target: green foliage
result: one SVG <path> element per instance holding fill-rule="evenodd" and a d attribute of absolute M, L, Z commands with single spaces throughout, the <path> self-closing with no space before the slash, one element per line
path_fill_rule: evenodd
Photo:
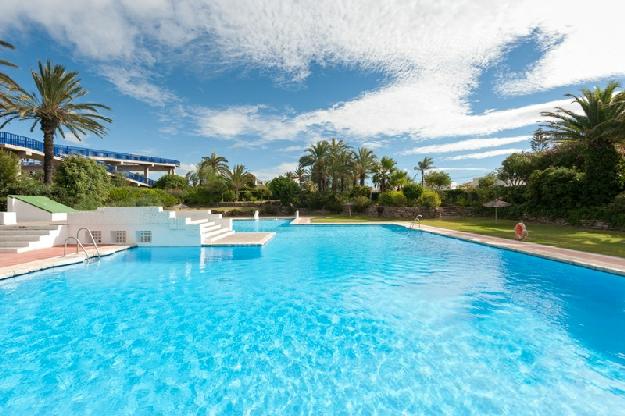
<path fill-rule="evenodd" d="M 424 189 L 422 194 L 417 201 L 419 206 L 427 208 L 438 208 L 441 204 L 441 199 L 438 193 L 432 190 Z"/>
<path fill-rule="evenodd" d="M 183 199 L 184 203 L 190 206 L 203 207 L 208 207 L 217 203 L 221 201 L 222 197 L 222 191 L 217 192 L 209 187 L 203 186 L 198 186 L 191 189 L 184 195 Z"/>
<path fill-rule="evenodd" d="M 182 176 L 176 175 L 162 175 L 154 184 L 154 188 L 163 189 L 171 189 L 184 190 L 188 188 L 189 186 L 186 178 Z"/>
<path fill-rule="evenodd" d="M 592 205 L 597 205 L 610 202 L 623 188 L 622 179 L 619 170 L 619 166 L 621 158 L 614 145 L 608 142 L 597 141 L 588 144 L 585 153 L 585 158 L 584 169 L 585 173 L 584 190 L 584 203 Z"/>
<path fill-rule="evenodd" d="M 352 204 L 352 209 L 356 212 L 360 213 L 365 212 L 370 205 L 371 205 L 371 201 L 368 197 L 364 196 L 358 196 L 353 199 Z"/>
<path fill-rule="evenodd" d="M 15 187 L 18 181 L 19 169 L 19 164 L 20 162 L 18 157 L 12 153 L 0 149 L 0 195 L 6 196 L 11 188 Z"/>
<path fill-rule="evenodd" d="M 378 203 L 383 206 L 395 206 L 402 207 L 408 205 L 408 201 L 406 197 L 403 192 L 399 191 L 387 191 L 379 194 Z"/>
<path fill-rule="evenodd" d="M 403 192 L 406 197 L 409 201 L 417 201 L 423 192 L 424 188 L 420 185 L 415 183 L 409 183 L 403 187 Z"/>
<path fill-rule="evenodd" d="M 111 186 L 116 187 L 120 187 L 129 186 L 129 183 L 122 174 L 118 173 L 114 173 L 110 178 L 111 184 Z"/>
<path fill-rule="evenodd" d="M 367 186 L 357 185 L 355 185 L 352 189 L 350 193 L 350 197 L 355 198 L 359 196 L 366 197 L 368 200 L 371 194 L 371 188 Z"/>
<path fill-rule="evenodd" d="M 297 201 L 300 190 L 298 184 L 293 181 L 293 180 L 283 176 L 280 176 L 270 181 L 267 185 L 272 194 L 272 198 L 280 200 L 283 205 L 288 205 L 296 203 Z"/>
<path fill-rule="evenodd" d="M 326 201 L 324 205 L 324 209 L 335 213 L 339 213 L 343 211 L 343 207 L 345 202 L 340 194 L 331 193 L 328 196 Z"/>
<path fill-rule="evenodd" d="M 551 167 L 544 170 L 536 171 L 530 176 L 528 184 L 528 196 L 535 208 L 551 210 L 555 213 L 561 213 L 566 211 L 566 209 L 577 207 L 582 198 L 581 188 L 584 181 L 584 174 L 575 169 L 560 167 L 559 168 Z"/>
<path fill-rule="evenodd" d="M 170 207 L 178 203 L 179 199 L 164 190 L 160 189 L 127 186 L 123 187 L 113 188 L 110 192 L 106 203 L 108 206 L 129 207 L 157 206 Z"/>
<path fill-rule="evenodd" d="M 499 172 L 499 179 L 511 185 L 516 186 L 526 184 L 531 174 L 536 168 L 536 163 L 537 161 L 533 154 L 525 152 L 512 154 L 502 161 L 502 166 Z"/>
<path fill-rule="evenodd" d="M 450 175 L 446 172 L 442 171 L 434 171 L 425 175 L 425 184 L 430 187 L 436 189 L 442 189 L 451 186 L 451 179 Z"/>
<path fill-rule="evenodd" d="M 102 205 L 109 195 L 110 189 L 110 180 L 104 167 L 92 160 L 77 156 L 69 156 L 60 163 L 55 172 L 54 181 L 54 193 L 59 201 L 64 204 L 79 209 L 94 209 Z"/>
<path fill-rule="evenodd" d="M 233 202 L 236 200 L 236 196 L 235 191 L 228 189 L 222 193 L 222 201 L 225 202 Z"/>

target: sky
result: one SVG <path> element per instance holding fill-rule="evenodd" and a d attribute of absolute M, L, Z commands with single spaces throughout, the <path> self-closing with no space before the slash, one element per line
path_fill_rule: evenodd
<path fill-rule="evenodd" d="M 364 146 L 396 159 L 400 168 L 410 170 L 427 155 L 434 158 L 435 167 L 448 171 L 458 184 L 494 171 L 508 154 L 529 149 L 530 136 L 541 120 L 540 112 L 559 106 L 574 109 L 565 93 L 578 93 L 581 88 L 605 85 L 610 80 L 625 81 L 625 55 L 622 51 L 622 20 L 625 4 L 618 0 L 494 0 L 345 1 L 217 0 L 3 0 L 0 4 L 0 38 L 13 43 L 17 49 L 0 51 L 0 57 L 20 65 L 9 73 L 28 90 L 34 89 L 30 73 L 40 60 L 50 60 L 78 73 L 89 94 L 84 100 L 109 105 L 113 121 L 104 139 L 89 135 L 82 140 L 83 146 L 179 159 L 181 175 L 211 151 L 227 157 L 231 164 L 241 163 L 263 180 L 294 169 L 305 148 L 317 140 L 336 137 L 355 147 Z M 40 139 L 40 131 L 29 132 L 30 124 L 14 122 L 3 130 Z"/>

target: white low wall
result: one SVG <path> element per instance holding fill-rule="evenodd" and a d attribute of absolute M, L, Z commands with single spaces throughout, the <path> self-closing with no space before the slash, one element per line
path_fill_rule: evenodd
<path fill-rule="evenodd" d="M 201 246 L 200 224 L 187 224 L 187 219 L 178 217 L 173 211 L 165 211 L 159 207 L 106 207 L 91 211 L 82 211 L 68 214 L 68 236 L 75 236 L 80 228 L 87 227 L 96 235 L 101 235 L 101 244 L 135 244 L 141 246 Z M 125 243 L 116 239 L 118 232 L 125 232 Z M 150 241 L 141 241 L 140 234 L 150 234 Z M 82 242 L 90 243 L 83 230 L 80 238 Z"/>
<path fill-rule="evenodd" d="M 17 199 L 9 197 L 8 202 L 8 207 L 7 211 L 16 213 L 16 219 L 18 223 L 25 222 L 52 222 L 67 221 L 67 214 L 63 213 L 57 213 L 53 214 L 33 206 Z"/>
<path fill-rule="evenodd" d="M 0 212 L 0 225 L 13 225 L 17 223 L 16 214 L 15 212 Z"/>

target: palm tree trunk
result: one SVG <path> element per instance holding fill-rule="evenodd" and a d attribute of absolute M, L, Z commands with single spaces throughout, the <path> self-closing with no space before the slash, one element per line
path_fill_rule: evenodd
<path fill-rule="evenodd" d="M 42 120 L 42 130 L 44 134 L 44 161 L 43 165 L 44 175 L 44 183 L 48 185 L 52 183 L 53 170 L 54 156 L 54 135 L 55 127 L 48 122 Z"/>
<path fill-rule="evenodd" d="M 361 175 L 360 178 L 360 186 L 364 186 L 365 184 L 365 179 L 366 179 L 365 175 Z"/>
<path fill-rule="evenodd" d="M 424 187 L 424 170 L 421 170 L 421 176 L 422 174 L 421 183 L 422 187 Z"/>

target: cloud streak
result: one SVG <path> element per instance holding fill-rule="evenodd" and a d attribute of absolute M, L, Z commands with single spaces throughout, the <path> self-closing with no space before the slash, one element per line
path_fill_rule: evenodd
<path fill-rule="evenodd" d="M 484 159 L 499 156 L 522 152 L 524 149 L 514 148 L 510 148 L 508 149 L 502 149 L 482 152 L 465 154 L 451 157 L 447 157 L 446 160 L 455 161 L 459 160 L 474 159 Z"/>

